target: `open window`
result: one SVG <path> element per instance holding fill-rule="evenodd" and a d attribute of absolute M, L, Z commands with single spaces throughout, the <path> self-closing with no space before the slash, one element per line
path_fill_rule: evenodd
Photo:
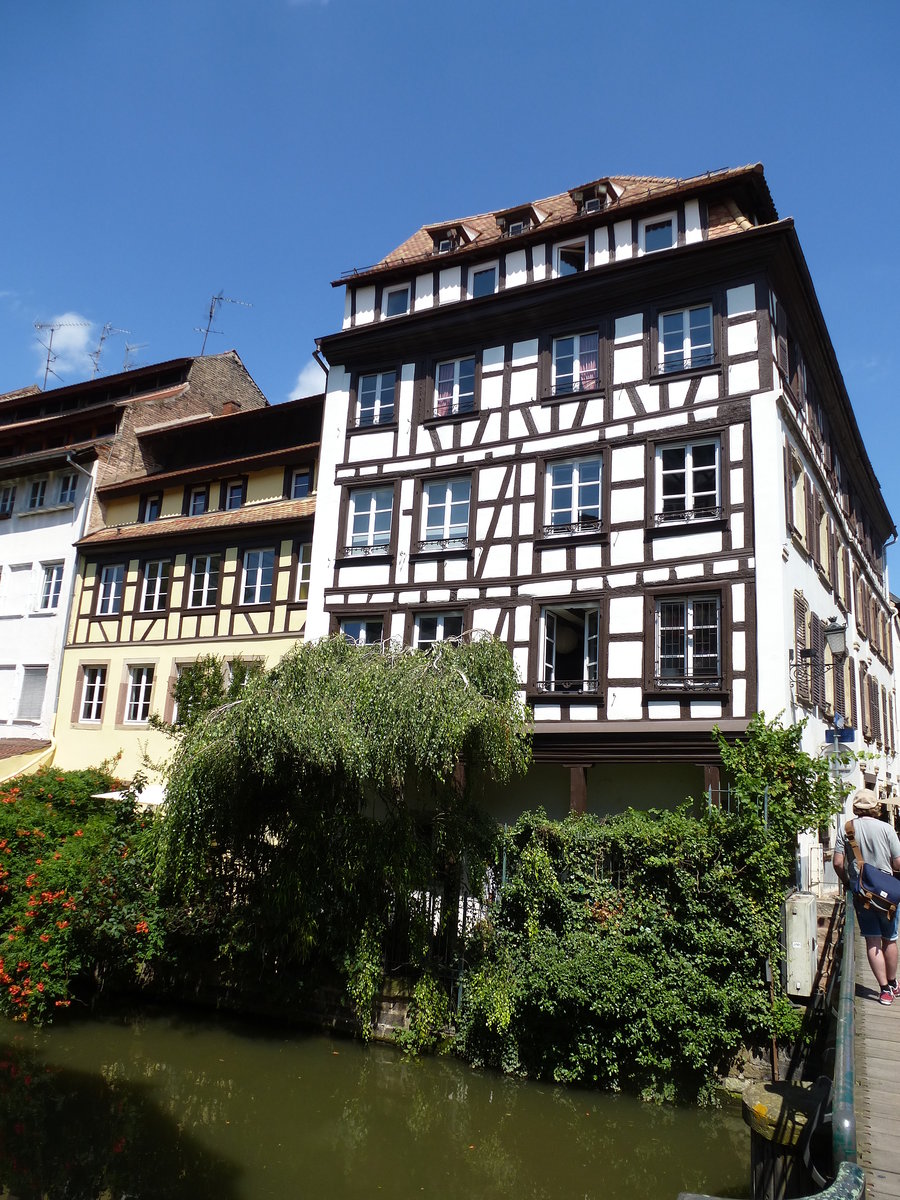
<path fill-rule="evenodd" d="M 544 608 L 541 614 L 541 635 L 542 641 L 541 674 L 537 687 L 540 692 L 598 695 L 600 690 L 600 607 L 595 605 L 585 606 Z"/>

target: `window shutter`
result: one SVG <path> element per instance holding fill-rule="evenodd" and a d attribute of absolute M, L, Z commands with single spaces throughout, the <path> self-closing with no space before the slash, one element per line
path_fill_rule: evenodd
<path fill-rule="evenodd" d="M 817 559 L 817 528 L 815 524 L 815 509 L 812 485 L 809 477 L 804 474 L 803 483 L 805 510 L 805 544 L 807 552 Z"/>
<path fill-rule="evenodd" d="M 786 443 L 784 449 L 784 474 L 785 496 L 785 512 L 787 529 L 789 534 L 795 524 L 793 506 L 793 472 L 790 448 Z"/>
<path fill-rule="evenodd" d="M 878 683 L 875 677 L 870 675 L 867 679 L 868 685 L 869 709 L 870 726 L 874 740 L 877 742 L 881 742 L 881 726 L 879 706 L 879 692 Z"/>
<path fill-rule="evenodd" d="M 25 667 L 17 714 L 17 719 L 37 721 L 41 718 L 48 668 L 44 667 Z"/>
<path fill-rule="evenodd" d="M 889 709 L 888 726 L 888 743 L 889 753 L 893 755 L 895 747 L 895 707 L 893 694 L 890 694 L 888 698 Z"/>
<path fill-rule="evenodd" d="M 870 740 L 871 736 L 870 709 L 870 696 L 868 685 L 867 668 L 862 662 L 859 666 L 859 699 L 860 723 L 865 740 Z"/>
<path fill-rule="evenodd" d="M 881 685 L 881 706 L 882 728 L 882 739 L 886 747 L 888 743 L 888 732 L 889 726 L 888 721 L 887 698 L 887 693 L 885 687 Z"/>
<path fill-rule="evenodd" d="M 849 698 L 850 718 L 850 726 L 857 730 L 858 726 L 857 681 L 856 663 L 852 658 L 848 657 L 847 661 L 848 667 Z"/>
<path fill-rule="evenodd" d="M 845 662 L 843 659 L 832 663 L 832 674 L 834 709 L 835 715 L 839 714 L 843 716 L 846 724 L 853 724 L 849 719 L 846 704 L 845 669 Z"/>
<path fill-rule="evenodd" d="M 847 610 L 851 608 L 851 571 L 849 549 L 845 546 L 842 551 L 843 567 L 841 589 L 841 597 Z"/>
<path fill-rule="evenodd" d="M 828 525 L 829 562 L 828 569 L 829 576 L 832 587 L 836 595 L 838 594 L 838 558 L 837 535 L 833 522 L 829 518 Z"/>
<path fill-rule="evenodd" d="M 795 592 L 794 603 L 795 641 L 795 661 L 796 691 L 798 700 L 809 702 L 810 698 L 810 676 L 808 660 L 802 656 L 802 652 L 807 648 L 807 606 L 803 595 Z"/>
<path fill-rule="evenodd" d="M 820 707 L 824 706 L 825 700 L 824 677 L 824 650 L 825 646 L 822 622 L 818 615 L 814 614 L 810 618 L 810 647 L 812 651 L 812 657 L 810 665 L 812 700 L 814 704 Z"/>

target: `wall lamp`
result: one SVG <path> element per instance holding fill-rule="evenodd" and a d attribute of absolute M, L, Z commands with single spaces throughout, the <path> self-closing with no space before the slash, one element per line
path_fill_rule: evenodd
<path fill-rule="evenodd" d="M 847 625 L 840 623 L 835 615 L 824 625 L 822 632 L 826 648 L 831 651 L 832 663 L 819 662 L 814 648 L 802 648 L 796 658 L 794 649 L 789 649 L 789 668 L 791 681 L 796 685 L 798 671 L 808 672 L 818 669 L 824 672 L 830 670 L 843 659 L 847 652 Z"/>

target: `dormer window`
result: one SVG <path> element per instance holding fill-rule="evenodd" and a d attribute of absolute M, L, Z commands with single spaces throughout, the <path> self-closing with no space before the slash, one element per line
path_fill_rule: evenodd
<path fill-rule="evenodd" d="M 450 228 L 435 235 L 434 244 L 434 253 L 438 255 L 447 254 L 457 249 L 460 243 L 459 231 L 454 228 Z"/>
<path fill-rule="evenodd" d="M 649 253 L 672 248 L 676 245 L 677 239 L 676 213 L 669 213 L 642 220 L 639 225 L 639 249 L 641 253 Z"/>
<path fill-rule="evenodd" d="M 530 227 L 530 221 L 525 219 L 516 221 L 510 223 L 507 230 L 508 236 L 517 236 L 527 231 Z"/>
<path fill-rule="evenodd" d="M 555 250 L 555 258 L 556 276 L 561 277 L 584 272 L 587 266 L 587 239 L 579 239 L 575 241 L 557 246 Z"/>
<path fill-rule="evenodd" d="M 600 212 L 605 208 L 610 198 L 615 199 L 615 192 L 611 185 L 608 181 L 597 181 L 568 192 L 577 209 L 580 216 Z"/>
<path fill-rule="evenodd" d="M 409 284 L 385 289 L 383 307 L 383 315 L 387 318 L 400 316 L 408 314 L 410 306 L 410 291 Z"/>
<path fill-rule="evenodd" d="M 601 211 L 604 205 L 604 201 L 599 197 L 593 197 L 587 199 L 583 202 L 582 211 L 587 214 L 594 213 Z"/>
<path fill-rule="evenodd" d="M 495 218 L 503 237 L 515 237 L 528 231 L 541 221 L 545 215 L 533 206 L 528 205 L 504 210 L 496 214 Z"/>

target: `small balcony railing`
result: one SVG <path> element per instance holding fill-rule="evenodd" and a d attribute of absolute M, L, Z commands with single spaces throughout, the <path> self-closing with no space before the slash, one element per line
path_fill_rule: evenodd
<path fill-rule="evenodd" d="M 580 694 L 598 696 L 600 692 L 600 681 L 596 679 L 558 679 L 551 681 L 539 680 L 536 685 L 536 691 L 543 694 Z"/>
<path fill-rule="evenodd" d="M 417 548 L 418 552 L 467 549 L 469 540 L 467 535 L 462 537 L 434 538 L 428 538 L 418 541 Z"/>
<path fill-rule="evenodd" d="M 686 523 L 724 518 L 724 508 L 720 506 L 701 506 L 688 510 L 679 510 L 656 513 L 655 518 L 655 525 L 660 526 L 672 523 Z"/>

